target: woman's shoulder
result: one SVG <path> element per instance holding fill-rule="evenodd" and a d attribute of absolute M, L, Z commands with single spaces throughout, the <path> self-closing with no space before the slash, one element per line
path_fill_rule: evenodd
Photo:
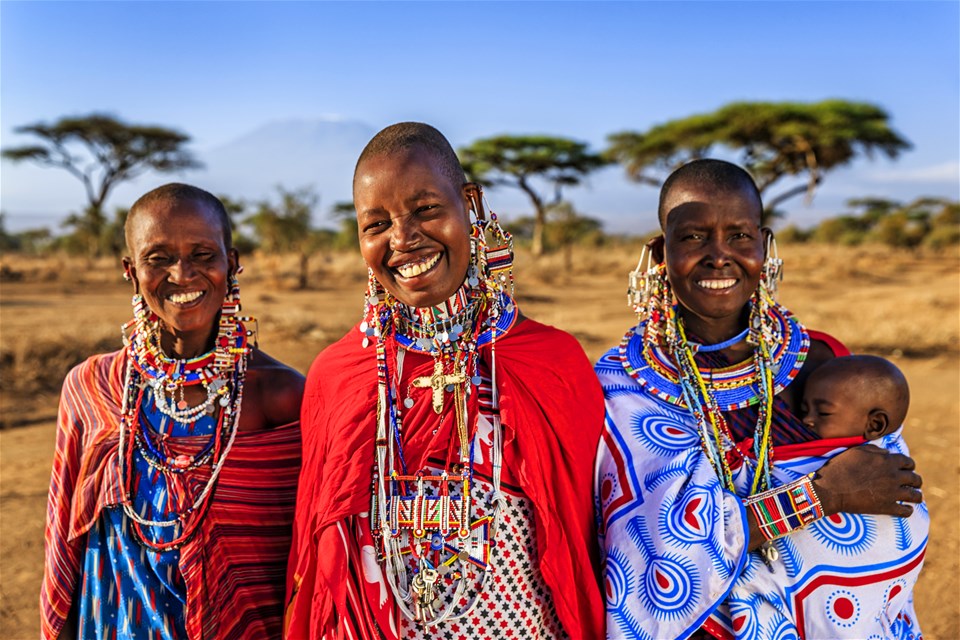
<path fill-rule="evenodd" d="M 83 387 L 92 385 L 103 386 L 108 385 L 111 380 L 119 380 L 122 376 L 122 372 L 125 365 L 124 349 L 112 352 L 92 355 L 71 368 L 65 377 L 65 386 L 78 386 Z"/>
<path fill-rule="evenodd" d="M 297 421 L 303 396 L 305 379 L 302 373 L 258 349 L 253 352 L 247 373 L 247 385 L 254 388 L 265 418 L 276 426 Z"/>

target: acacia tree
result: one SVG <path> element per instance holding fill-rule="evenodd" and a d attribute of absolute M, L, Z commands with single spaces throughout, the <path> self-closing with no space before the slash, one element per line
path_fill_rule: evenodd
<path fill-rule="evenodd" d="M 548 210 L 562 201 L 562 187 L 579 185 L 593 171 L 608 163 L 603 157 L 589 151 L 586 144 L 565 138 L 546 136 L 516 136 L 502 135 L 478 140 L 458 151 L 462 165 L 469 178 L 482 184 L 492 186 L 504 185 L 519 188 L 528 196 L 533 205 L 535 214 L 532 242 L 532 253 L 537 256 L 542 255 L 544 248 L 543 237 Z M 545 182 L 552 186 L 553 192 L 552 196 L 545 195 L 536 188 L 537 181 Z"/>
<path fill-rule="evenodd" d="M 312 187 L 303 187 L 292 191 L 278 185 L 279 202 L 275 203 L 265 200 L 258 203 L 255 212 L 243 222 L 253 227 L 261 250 L 269 254 L 296 253 L 299 262 L 298 289 L 306 289 L 308 285 L 309 258 L 317 243 L 317 235 L 311 224 L 312 214 L 319 204 L 320 196 Z"/>
<path fill-rule="evenodd" d="M 172 172 L 201 166 L 184 146 L 191 138 L 178 131 L 154 125 L 130 125 L 109 115 L 95 113 L 84 117 L 64 117 L 51 124 L 39 122 L 14 128 L 17 133 L 33 135 L 41 139 L 41 143 L 4 149 L 1 155 L 14 162 L 30 161 L 41 166 L 61 168 L 80 180 L 84 186 L 88 204 L 83 214 L 74 217 L 73 224 L 98 241 L 94 251 L 100 253 L 105 249 L 104 228 L 107 223 L 102 208 L 112 189 L 122 182 L 131 180 L 148 171 Z"/>
<path fill-rule="evenodd" d="M 781 102 L 740 102 L 729 104 L 712 113 L 694 115 L 657 125 L 643 132 L 626 131 L 610 135 L 605 157 L 623 164 L 630 179 L 658 187 L 665 175 L 688 161 L 707 156 L 720 146 L 738 153 L 738 161 L 754 176 L 768 212 L 789 198 L 806 193 L 808 201 L 828 170 L 849 164 L 860 155 L 871 157 L 879 152 L 893 159 L 912 145 L 890 127 L 888 113 L 873 104 L 836 100 L 827 100 L 815 103 Z M 792 187 L 768 198 L 765 194 L 785 176 L 805 176 L 806 184 Z"/>

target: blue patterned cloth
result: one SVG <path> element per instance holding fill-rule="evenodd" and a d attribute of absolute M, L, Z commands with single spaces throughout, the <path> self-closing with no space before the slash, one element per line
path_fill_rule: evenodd
<path fill-rule="evenodd" d="M 187 638 L 184 619 L 186 588 L 179 569 L 180 551 L 155 552 L 141 545 L 131 529 L 132 524 L 119 506 L 105 507 L 101 516 L 87 534 L 79 609 L 79 639 L 114 640 L 118 639 L 175 640 Z M 168 490 L 167 476 L 150 466 L 138 449 L 133 456 L 137 477 L 134 509 L 150 520 L 169 520 L 175 508 Z M 189 424 L 176 422 L 156 410 L 151 391 L 145 394 L 140 420 L 173 438 L 211 435 L 216 427 L 214 418 L 206 415 Z M 172 540 L 175 536 L 173 527 L 144 527 L 144 533 L 156 542 Z"/>
<path fill-rule="evenodd" d="M 830 516 L 774 542 L 780 556 L 770 572 L 758 553 L 747 553 L 748 520 L 742 501 L 754 469 L 739 465 L 733 469 L 737 496 L 723 488 L 701 447 L 697 425 L 687 410 L 650 396 L 625 370 L 617 349 L 609 351 L 595 367 L 606 397 L 606 426 L 598 451 L 596 485 L 598 518 L 603 552 L 608 638 L 637 639 L 688 638 L 704 625 L 717 637 L 769 639 L 826 638 L 920 638 L 912 603 L 912 590 L 923 562 L 929 522 L 925 505 L 920 505 L 909 519 L 843 513 Z M 780 486 L 816 469 L 843 448 L 811 447 L 811 454 L 778 460 L 772 476 L 775 485 Z M 873 443 L 900 453 L 908 453 L 899 431 Z"/>

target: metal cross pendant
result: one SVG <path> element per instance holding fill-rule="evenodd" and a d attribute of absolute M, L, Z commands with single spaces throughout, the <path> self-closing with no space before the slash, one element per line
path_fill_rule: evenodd
<path fill-rule="evenodd" d="M 434 412 L 441 415 L 443 408 L 444 392 L 447 385 L 454 385 L 462 383 L 466 381 L 465 375 L 461 374 L 444 374 L 442 360 L 436 359 L 434 365 L 434 370 L 432 376 L 426 376 L 414 379 L 412 385 L 418 388 L 428 388 L 432 389 L 432 405 Z"/>

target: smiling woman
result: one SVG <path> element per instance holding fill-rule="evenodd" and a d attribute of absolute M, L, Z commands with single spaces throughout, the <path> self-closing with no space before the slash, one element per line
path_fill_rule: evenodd
<path fill-rule="evenodd" d="M 470 257 L 470 201 L 478 196 L 476 185 L 465 185 L 461 170 L 459 182 L 453 182 L 427 149 L 412 146 L 395 154 L 371 156 L 358 164 L 354 185 L 354 200 L 357 211 L 361 253 L 377 280 L 401 302 L 414 307 L 431 307 L 447 300 L 464 281 Z"/>
<path fill-rule="evenodd" d="M 716 160 L 697 160 L 680 168 L 663 184 L 660 201 L 662 236 L 651 242 L 651 263 L 631 274 L 631 296 L 640 321 L 595 367 L 606 393 L 607 429 L 598 452 L 595 486 L 601 510 L 608 638 L 767 637 L 849 638 L 919 635 L 910 594 L 922 564 L 929 520 L 919 490 L 920 481 L 898 430 L 866 446 L 863 438 L 823 441 L 802 422 L 799 410 L 804 384 L 812 371 L 846 350 L 829 336 L 808 330 L 772 298 L 781 270 L 770 230 L 760 228 L 762 203 L 750 176 L 736 165 Z"/>
<path fill-rule="evenodd" d="M 297 640 L 330 637 L 422 638 L 432 637 L 597 638 L 603 634 L 592 501 L 588 491 L 594 460 L 574 453 L 595 450 L 603 420 L 601 393 L 580 345 L 570 335 L 522 317 L 512 294 L 512 242 L 493 216 L 485 218 L 480 186 L 467 183 L 451 146 L 435 128 L 419 123 L 400 123 L 377 134 L 358 160 L 354 181 L 360 246 L 370 274 L 362 322 L 316 358 L 308 377 L 303 409 L 304 461 L 297 506 L 296 541 L 290 563 L 286 637 Z"/>
<path fill-rule="evenodd" d="M 134 318 L 125 328 L 126 347 L 122 351 L 91 357 L 68 374 L 61 399 L 57 444 L 49 497 L 41 609 L 43 637 L 184 639 L 276 637 L 280 634 L 285 559 L 289 551 L 296 479 L 299 468 L 299 410 L 304 377 L 259 351 L 240 311 L 238 252 L 231 246 L 229 220 L 219 199 L 196 187 L 172 183 L 150 192 L 135 203 L 127 220 L 126 236 L 131 255 L 123 260 L 125 276 L 134 286 Z"/>

